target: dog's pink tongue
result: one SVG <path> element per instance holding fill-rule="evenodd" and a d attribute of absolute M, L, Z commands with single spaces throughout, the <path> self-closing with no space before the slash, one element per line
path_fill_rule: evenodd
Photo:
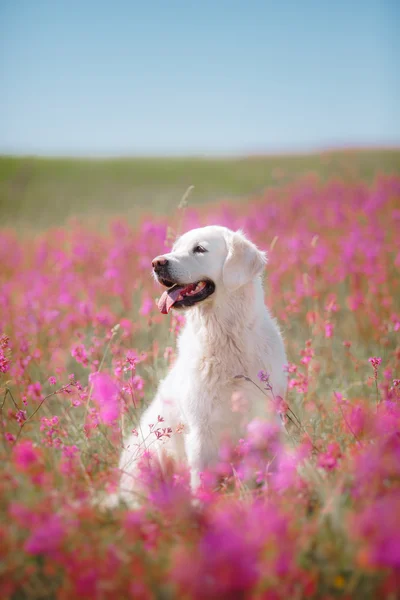
<path fill-rule="evenodd" d="M 159 300 L 158 305 L 159 310 L 163 314 L 168 314 L 171 308 L 176 301 L 180 293 L 184 286 L 175 286 L 164 292 Z"/>

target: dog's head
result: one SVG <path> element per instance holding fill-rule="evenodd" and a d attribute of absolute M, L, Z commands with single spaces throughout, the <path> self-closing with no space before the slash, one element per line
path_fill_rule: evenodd
<path fill-rule="evenodd" d="M 210 226 L 189 231 L 181 236 L 175 243 L 171 252 L 155 258 L 152 263 L 154 276 L 160 283 L 168 289 L 163 293 L 159 303 L 159 308 L 162 313 L 168 313 L 171 308 L 178 309 L 189 308 L 205 301 L 211 301 L 218 294 L 229 295 L 250 282 L 261 273 L 266 263 L 266 255 L 262 252 L 239 231 L 234 232 L 224 227 L 216 226 Z"/>

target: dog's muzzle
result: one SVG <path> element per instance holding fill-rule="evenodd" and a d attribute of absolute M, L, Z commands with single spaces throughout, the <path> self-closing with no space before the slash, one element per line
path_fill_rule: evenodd
<path fill-rule="evenodd" d="M 169 260 L 162 256 L 158 256 L 152 261 L 152 265 L 154 272 L 158 278 L 161 282 L 166 281 L 171 281 L 171 278 L 169 272 L 169 267 L 170 265 Z M 173 285 L 173 281 L 172 283 L 169 285 Z"/>

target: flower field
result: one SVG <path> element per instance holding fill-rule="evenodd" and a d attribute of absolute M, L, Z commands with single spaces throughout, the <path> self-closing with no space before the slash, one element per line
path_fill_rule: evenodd
<path fill-rule="evenodd" d="M 0 404 L 1 408 L 0 551 L 0 597 L 18 599 L 192 599 L 397 598 L 400 580 L 400 177 L 380 174 L 371 182 L 358 175 L 348 180 L 323 179 L 311 174 L 271 188 L 247 204 L 223 202 L 196 208 L 182 207 L 169 217 L 148 215 L 133 227 L 121 219 L 111 220 L 105 232 L 76 221 L 22 237 L 9 228 L 0 231 Z M 160 315 L 155 302 L 161 292 L 151 277 L 151 259 L 169 248 L 176 233 L 207 224 L 219 224 L 244 231 L 267 255 L 266 302 L 283 330 L 289 361 L 285 440 L 280 440 L 268 424 L 254 422 L 237 448 L 222 447 L 217 472 L 204 474 L 203 484 L 194 500 L 185 466 L 171 464 L 168 475 L 162 476 L 151 459 L 151 441 L 184 433 L 163 428 L 162 415 L 149 432 L 141 463 L 143 491 L 138 508 L 101 509 L 99 499 L 114 492 L 118 483 L 118 460 L 124 435 L 136 429 L 142 409 L 152 398 L 158 382 L 174 359 L 176 337 L 184 320 L 180 314 Z M 268 385 L 263 374 L 257 385 Z"/>

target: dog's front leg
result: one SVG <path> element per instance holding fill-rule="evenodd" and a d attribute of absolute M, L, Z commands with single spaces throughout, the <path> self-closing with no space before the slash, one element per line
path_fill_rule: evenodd
<path fill-rule="evenodd" d="M 212 430 L 208 428 L 192 427 L 185 438 L 185 446 L 188 463 L 190 469 L 191 487 L 193 491 L 199 487 L 200 483 L 200 474 L 206 469 L 216 462 L 218 457 L 218 446 Z"/>

